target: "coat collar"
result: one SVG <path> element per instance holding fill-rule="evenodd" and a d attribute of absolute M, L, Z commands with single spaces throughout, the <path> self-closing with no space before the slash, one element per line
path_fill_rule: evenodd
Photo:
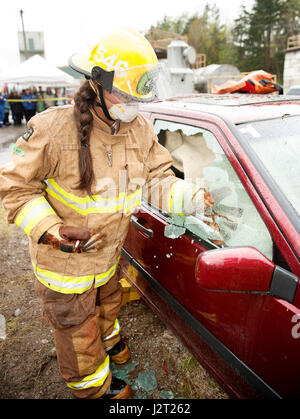
<path fill-rule="evenodd" d="M 112 127 L 105 123 L 97 114 L 94 108 L 92 107 L 91 106 L 90 110 L 93 116 L 93 128 L 95 128 L 111 136 L 111 137 L 122 136 L 128 135 L 129 130 L 131 130 L 136 124 L 136 119 L 133 121 L 129 123 L 123 123 L 121 122 L 113 125 Z"/>

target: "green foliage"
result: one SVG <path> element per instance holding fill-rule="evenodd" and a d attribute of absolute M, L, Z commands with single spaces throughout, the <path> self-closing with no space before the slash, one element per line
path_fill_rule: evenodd
<path fill-rule="evenodd" d="M 177 18 L 173 19 L 171 17 L 165 16 L 164 16 L 162 20 L 158 22 L 154 28 L 169 32 L 176 33 L 182 35 L 186 34 L 186 29 L 188 25 L 188 19 L 189 19 L 186 13 L 183 14 Z"/>
<path fill-rule="evenodd" d="M 300 14 L 300 4 L 299 0 L 256 0 L 251 11 L 247 12 L 244 7 L 238 19 L 235 20 L 234 31 L 234 40 L 238 49 L 238 53 L 241 71 L 247 71 L 257 69 L 263 69 L 271 73 L 276 73 L 281 81 L 282 79 L 284 56 L 284 51 L 286 48 L 288 37 L 297 34 L 297 29 L 299 32 Z"/>
<path fill-rule="evenodd" d="M 185 13 L 176 18 L 166 16 L 152 28 L 188 36 L 188 43 L 194 47 L 198 53 L 205 53 L 207 57 L 207 65 L 214 63 L 223 64 L 230 64 L 238 67 L 240 71 L 252 71 L 258 69 L 262 69 L 273 74 L 277 74 L 280 82 L 282 80 L 284 53 L 287 43 L 287 37 L 300 33 L 300 0 L 255 0 L 252 9 L 248 11 L 243 5 L 238 17 L 234 21 L 233 25 L 225 24 L 220 22 L 220 13 L 215 4 L 207 3 L 202 13 L 194 13 L 191 17 Z"/>

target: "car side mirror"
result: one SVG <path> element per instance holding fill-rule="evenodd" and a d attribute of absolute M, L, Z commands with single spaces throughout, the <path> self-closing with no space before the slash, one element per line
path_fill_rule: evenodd
<path fill-rule="evenodd" d="M 200 254 L 197 260 L 195 274 L 197 284 L 202 288 L 215 291 L 265 294 L 284 299 L 293 303 L 298 284 L 298 277 L 292 273 L 276 265 L 255 248 L 249 247 L 231 247 L 219 249 L 207 251 Z"/>

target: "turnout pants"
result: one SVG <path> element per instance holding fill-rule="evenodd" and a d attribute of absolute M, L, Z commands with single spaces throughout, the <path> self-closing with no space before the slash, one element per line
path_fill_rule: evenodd
<path fill-rule="evenodd" d="M 93 287 L 82 294 L 63 294 L 50 289 L 36 280 L 35 289 L 43 304 L 43 315 L 46 320 L 53 328 L 58 362 L 61 375 L 73 394 L 79 398 L 97 398 L 104 394 L 111 382 L 111 373 L 109 367 L 109 357 L 106 352 L 120 340 L 118 319 L 122 298 L 122 290 L 119 280 L 118 268 L 116 274 L 104 285 L 97 288 Z"/>

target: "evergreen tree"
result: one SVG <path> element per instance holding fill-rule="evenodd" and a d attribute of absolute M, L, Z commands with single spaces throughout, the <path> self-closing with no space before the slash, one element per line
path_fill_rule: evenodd
<path fill-rule="evenodd" d="M 240 62 L 240 69 L 243 71 L 251 71 L 257 69 L 262 69 L 277 75 L 280 82 L 282 81 L 283 66 L 284 60 L 284 51 L 286 48 L 288 35 L 289 36 L 299 33 L 300 10 L 300 0 L 256 0 L 250 13 L 243 8 L 238 19 L 236 19 L 233 32 Z"/>
<path fill-rule="evenodd" d="M 291 36 L 296 35 L 300 33 L 300 0 L 287 0 L 283 2 L 282 7 L 280 19 L 281 34 L 282 34 L 287 38 Z"/>
<path fill-rule="evenodd" d="M 247 43 L 248 50 L 250 54 L 252 63 L 254 69 L 258 69 L 261 67 L 267 71 L 274 72 L 274 51 L 272 55 L 272 44 L 274 40 L 274 31 L 279 24 L 281 9 L 281 0 L 256 0 L 252 10 L 250 20 L 249 35 Z"/>
<path fill-rule="evenodd" d="M 248 36 L 250 25 L 250 13 L 246 10 L 245 6 L 242 6 L 241 12 L 239 17 L 235 21 L 232 32 L 233 34 L 233 41 L 235 44 L 236 52 L 239 65 L 238 66 L 241 71 L 247 71 L 248 67 L 247 57 L 248 55 L 247 44 L 248 46 Z"/>

